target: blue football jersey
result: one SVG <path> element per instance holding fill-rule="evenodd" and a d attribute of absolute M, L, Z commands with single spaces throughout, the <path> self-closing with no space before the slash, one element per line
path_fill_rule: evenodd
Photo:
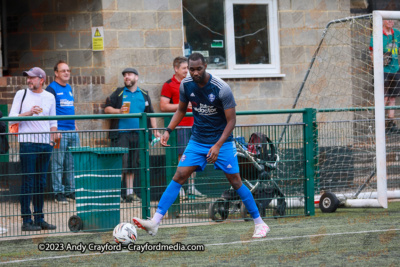
<path fill-rule="evenodd" d="M 224 110 L 232 108 L 236 106 L 232 91 L 227 83 L 217 77 L 210 75 L 210 78 L 207 84 L 201 88 L 196 84 L 190 76 L 182 80 L 180 87 L 180 100 L 186 103 L 191 102 L 193 109 L 194 123 L 192 129 L 192 134 L 191 139 L 197 142 L 207 144 L 215 144 L 220 138 L 227 124 L 227 122 Z M 226 141 L 233 141 L 232 134 Z"/>

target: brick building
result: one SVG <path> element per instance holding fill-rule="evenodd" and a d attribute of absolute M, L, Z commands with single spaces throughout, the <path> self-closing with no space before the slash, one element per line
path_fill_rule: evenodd
<path fill-rule="evenodd" d="M 230 84 L 238 104 L 237 110 L 278 109 L 290 108 L 307 69 L 322 32 L 328 21 L 349 16 L 353 11 L 359 13 L 368 12 L 366 2 L 361 0 L 260 0 L 255 3 L 251 0 L 244 0 L 237 6 L 231 0 L 217 1 L 204 0 L 200 5 L 197 1 L 187 0 L 32 0 L 2 0 L 1 50 L 3 75 L 0 79 L 0 103 L 10 106 L 16 90 L 25 87 L 25 80 L 21 75 L 22 71 L 38 65 L 50 76 L 54 75 L 52 69 L 56 61 L 62 59 L 68 62 L 72 71 L 72 84 L 76 101 L 77 114 L 98 114 L 103 112 L 102 104 L 115 87 L 123 85 L 121 70 L 129 66 L 137 68 L 140 74 L 139 86 L 150 91 L 155 109 L 159 110 L 158 103 L 162 84 L 174 74 L 171 64 L 174 57 L 184 54 L 185 42 L 192 45 L 188 47 L 209 57 L 209 71 L 221 77 Z M 92 27 L 104 27 L 104 51 L 92 51 Z M 98 122 L 82 125 L 81 129 L 91 129 L 105 126 Z M 262 18 L 254 22 L 254 14 Z M 247 123 L 257 123 L 248 117 Z M 197 39 L 199 34 L 206 38 Z M 51 76 L 47 83 L 53 81 Z"/>

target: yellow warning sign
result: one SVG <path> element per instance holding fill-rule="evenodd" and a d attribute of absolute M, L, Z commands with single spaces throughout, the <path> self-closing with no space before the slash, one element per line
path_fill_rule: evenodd
<path fill-rule="evenodd" d="M 92 27 L 92 50 L 95 51 L 104 51 L 104 30 L 102 26 L 98 26 L 100 27 Z"/>
<path fill-rule="evenodd" d="M 98 29 L 97 27 L 94 35 L 94 37 L 101 37 L 101 34 L 99 30 Z"/>

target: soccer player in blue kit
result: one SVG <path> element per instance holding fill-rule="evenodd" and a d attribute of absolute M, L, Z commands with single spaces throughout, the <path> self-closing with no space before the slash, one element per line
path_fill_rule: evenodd
<path fill-rule="evenodd" d="M 206 72 L 207 65 L 203 56 L 198 53 L 193 53 L 188 59 L 190 76 L 181 81 L 179 106 L 166 130 L 161 138 L 161 145 L 168 146 L 167 142 L 170 134 L 186 114 L 188 103 L 191 102 L 193 108 L 194 124 L 192 128 L 192 135 L 178 165 L 175 175 L 160 199 L 157 210 L 152 219 L 146 220 L 133 217 L 133 222 L 138 227 L 146 231 L 151 235 L 156 235 L 161 220 L 177 197 L 182 186 L 194 171 L 203 171 L 207 163 L 213 163 L 216 169 L 221 169 L 225 174 L 229 182 L 236 191 L 254 220 L 255 226 L 253 238 L 264 238 L 270 230 L 260 216 L 256 203 L 249 189 L 241 181 L 235 143 L 233 141 L 232 132 L 236 123 L 235 101 L 229 85 L 220 79 Z"/>

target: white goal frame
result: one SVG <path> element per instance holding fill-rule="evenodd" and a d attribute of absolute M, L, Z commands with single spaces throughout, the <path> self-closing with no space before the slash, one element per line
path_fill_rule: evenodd
<path fill-rule="evenodd" d="M 373 48 L 374 84 L 375 114 L 375 121 L 376 125 L 375 129 L 376 143 L 376 147 L 377 191 L 377 198 L 378 204 L 384 208 L 388 208 L 387 185 L 386 158 L 385 120 L 384 86 L 383 52 L 383 42 L 382 27 L 384 19 L 393 19 L 400 20 L 400 11 L 373 11 Z"/>

